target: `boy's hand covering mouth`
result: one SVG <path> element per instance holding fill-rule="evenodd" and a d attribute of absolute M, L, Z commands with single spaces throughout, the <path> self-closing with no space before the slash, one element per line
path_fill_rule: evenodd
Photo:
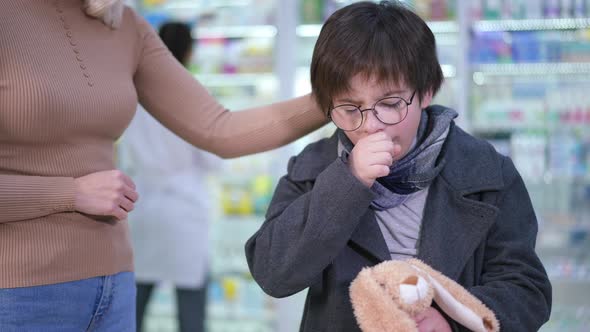
<path fill-rule="evenodd" d="M 389 175 L 390 167 L 398 155 L 401 151 L 401 145 L 394 143 L 384 132 L 378 132 L 362 138 L 356 143 L 349 156 L 349 166 L 353 175 L 368 187 L 371 187 L 377 178 Z"/>

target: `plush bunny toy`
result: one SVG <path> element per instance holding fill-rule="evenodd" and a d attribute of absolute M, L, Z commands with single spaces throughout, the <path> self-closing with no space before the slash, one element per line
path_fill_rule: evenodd
<path fill-rule="evenodd" d="M 350 295 L 355 315 L 362 332 L 417 332 L 416 322 L 411 318 L 431 306 L 433 300 L 451 318 L 465 327 L 475 332 L 499 332 L 499 324 L 493 312 L 461 286 L 416 258 L 404 261 L 393 260 L 384 262 L 370 268 L 364 268 L 350 285 Z"/>

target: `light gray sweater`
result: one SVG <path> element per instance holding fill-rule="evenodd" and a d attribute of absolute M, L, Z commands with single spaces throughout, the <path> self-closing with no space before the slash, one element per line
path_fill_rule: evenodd
<path fill-rule="evenodd" d="M 429 189 L 427 188 L 409 195 L 407 200 L 402 204 L 396 207 L 386 210 L 380 211 L 375 211 L 375 216 L 388 248 L 392 259 L 405 259 L 417 256 L 418 241 L 422 222 L 423 213 Z"/>

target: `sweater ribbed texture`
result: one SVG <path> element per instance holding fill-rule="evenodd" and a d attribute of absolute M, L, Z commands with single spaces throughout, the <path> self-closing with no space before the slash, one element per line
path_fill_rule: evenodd
<path fill-rule="evenodd" d="M 22 287 L 63 282 L 133 270 L 132 253 L 126 221 L 115 221 L 110 218 L 88 216 L 74 211 L 75 197 L 74 178 L 95 172 L 114 169 L 114 144 L 132 119 L 138 101 L 157 119 L 192 144 L 225 157 L 233 157 L 275 148 L 317 128 L 326 121 L 309 96 L 241 112 L 230 112 L 217 103 L 208 93 L 170 54 L 151 27 L 131 9 L 126 8 L 121 26 L 115 30 L 84 14 L 81 0 L 0 0 L 0 288 Z"/>

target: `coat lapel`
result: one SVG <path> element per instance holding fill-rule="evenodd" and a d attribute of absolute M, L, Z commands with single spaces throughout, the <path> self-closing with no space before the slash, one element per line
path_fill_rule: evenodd
<path fill-rule="evenodd" d="M 373 210 L 369 210 L 363 217 L 351 238 L 349 244 L 358 251 L 367 253 L 374 262 L 377 263 L 391 259 L 389 251 L 376 220 Z"/>
<path fill-rule="evenodd" d="M 438 179 L 431 185 L 424 213 L 418 251 L 418 258 L 452 279 L 458 278 L 468 260 L 483 241 L 489 229 L 492 225 L 498 212 L 496 208 L 490 205 L 465 198 L 461 193 L 454 190 L 443 180 Z"/>
<path fill-rule="evenodd" d="M 457 279 L 462 271 L 465 265 L 479 245 L 485 242 L 485 238 L 498 213 L 498 209 L 492 205 L 468 198 L 472 194 L 497 191 L 504 187 L 501 170 L 503 166 L 501 159 L 487 142 L 473 138 L 452 123 L 451 129 L 441 152 L 447 162 L 437 179 L 431 184 L 422 220 L 422 226 L 418 248 L 418 257 L 431 266 L 451 278 Z"/>

